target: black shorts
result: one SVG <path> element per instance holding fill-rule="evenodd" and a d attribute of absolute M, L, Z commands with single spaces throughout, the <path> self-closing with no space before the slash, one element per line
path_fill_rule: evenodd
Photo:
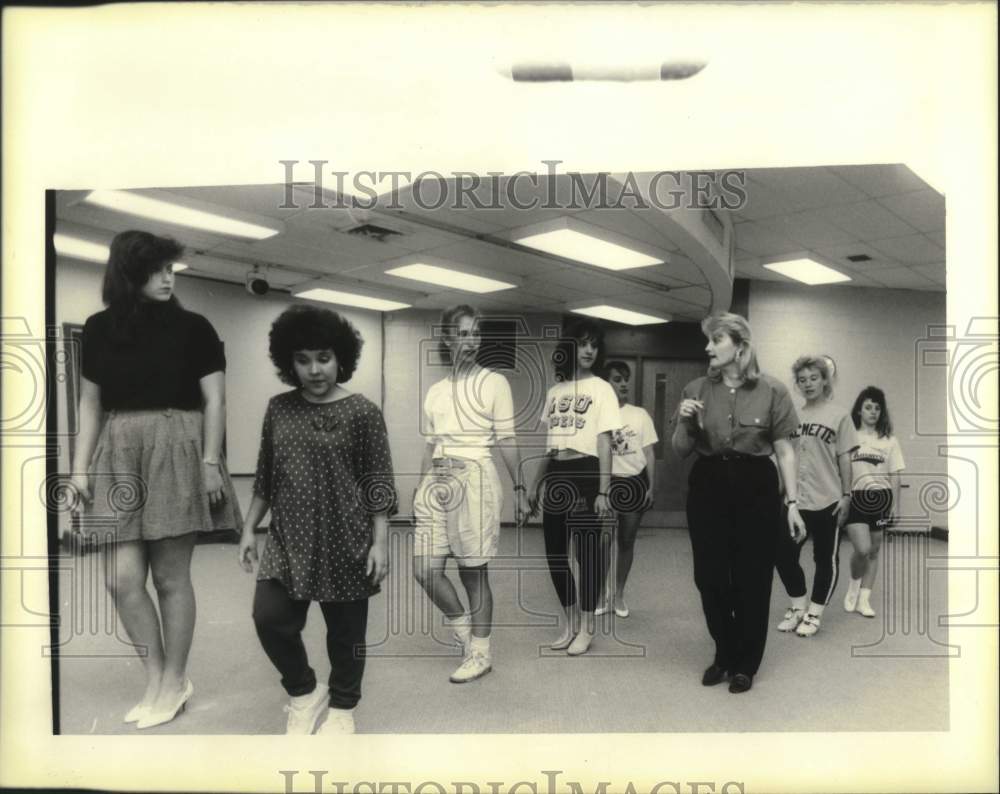
<path fill-rule="evenodd" d="M 642 512 L 646 509 L 645 500 L 649 489 L 647 477 L 645 470 L 637 475 L 625 476 L 612 476 L 608 494 L 609 506 L 617 513 L 635 513 Z"/>
<path fill-rule="evenodd" d="M 892 491 L 884 489 L 876 490 L 853 491 L 852 495 L 847 524 L 867 524 L 871 532 L 884 530 L 888 525 L 892 507 Z"/>

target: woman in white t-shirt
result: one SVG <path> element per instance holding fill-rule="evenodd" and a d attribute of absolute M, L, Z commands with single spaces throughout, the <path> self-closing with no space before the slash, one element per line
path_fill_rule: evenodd
<path fill-rule="evenodd" d="M 516 520 L 519 525 L 527 510 L 524 485 L 517 482 L 521 461 L 516 439 L 512 397 L 507 378 L 477 361 L 480 345 L 480 312 L 465 304 L 446 309 L 441 316 L 442 350 L 451 359 L 450 375 L 430 387 L 424 402 L 423 432 L 427 440 L 421 466 L 421 483 L 414 497 L 415 534 L 414 575 L 431 600 L 442 611 L 464 653 L 462 663 L 449 679 L 454 683 L 466 683 L 491 672 L 490 636 L 492 627 L 493 599 L 488 577 L 488 562 L 496 555 L 499 539 L 503 494 L 490 449 L 497 446 L 514 486 Z M 450 556 L 457 561 L 459 577 L 469 603 L 468 613 L 444 569 Z"/>
<path fill-rule="evenodd" d="M 587 652 L 596 632 L 595 611 L 603 591 L 610 546 L 608 525 L 611 514 L 608 497 L 611 475 L 611 434 L 622 425 L 617 397 L 609 384 L 594 373 L 601 371 L 604 355 L 604 334 L 601 325 L 588 318 L 571 318 L 566 324 L 553 358 L 558 382 L 548 390 L 542 417 L 547 430 L 546 457 L 529 492 L 537 505 L 539 486 L 545 486 L 541 498 L 546 555 L 553 584 L 568 620 L 564 632 L 550 647 L 576 656 Z M 568 559 L 568 548 L 574 540 L 580 578 L 578 598 Z"/>
<path fill-rule="evenodd" d="M 776 570 L 792 602 L 776 629 L 809 638 L 818 632 L 823 611 L 835 591 L 839 575 L 839 550 L 841 530 L 847 518 L 851 495 L 851 470 L 850 453 L 857 445 L 854 428 L 847 411 L 834 402 L 829 365 L 824 356 L 802 356 L 793 363 L 792 371 L 796 386 L 806 403 L 798 410 L 799 425 L 792 437 L 798 451 L 797 504 L 808 536 L 812 538 L 815 569 L 811 590 L 808 594 L 805 574 L 799 562 L 800 552 L 805 538 L 792 538 L 786 531 L 779 532 L 776 552 Z"/>
<path fill-rule="evenodd" d="M 854 547 L 851 563 L 851 580 L 844 602 L 844 610 L 872 618 L 876 614 L 870 603 L 870 594 L 878 569 L 877 561 L 884 529 L 895 522 L 899 509 L 900 480 L 898 473 L 905 468 L 900 446 L 893 433 L 884 391 L 870 385 L 859 393 L 851 412 L 859 444 L 852 456 L 852 498 L 847 523 L 847 531 Z"/>
<path fill-rule="evenodd" d="M 610 505 L 616 518 L 617 555 L 616 559 L 613 602 L 609 581 L 606 601 L 595 611 L 599 616 L 612 608 L 617 616 L 625 618 L 631 613 L 624 599 L 625 586 L 633 562 L 635 541 L 642 515 L 654 502 L 654 464 L 653 445 L 659 440 L 652 419 L 646 410 L 639 406 L 629 404 L 631 369 L 624 361 L 612 361 L 605 365 L 606 378 L 617 394 L 622 424 L 612 435 L 612 475 L 609 495 Z"/>

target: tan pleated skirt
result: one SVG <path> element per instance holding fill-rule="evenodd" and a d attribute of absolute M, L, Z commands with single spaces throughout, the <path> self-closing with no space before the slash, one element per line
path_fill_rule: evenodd
<path fill-rule="evenodd" d="M 224 460 L 220 463 L 224 498 L 217 506 L 211 506 L 204 486 L 202 445 L 203 415 L 200 411 L 164 409 L 135 411 L 111 411 L 106 417 L 93 457 L 89 474 L 93 500 L 86 513 L 104 527 L 103 536 L 116 542 L 141 540 L 152 541 L 197 532 L 242 529 L 242 516 Z"/>

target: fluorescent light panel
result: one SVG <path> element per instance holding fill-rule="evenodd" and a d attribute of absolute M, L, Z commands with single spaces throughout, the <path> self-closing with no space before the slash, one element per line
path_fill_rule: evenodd
<path fill-rule="evenodd" d="M 663 318 L 609 305 L 603 304 L 593 306 L 571 309 L 572 312 L 602 319 L 634 326 L 665 323 L 669 321 Z"/>
<path fill-rule="evenodd" d="M 513 236 L 514 241 L 522 245 L 570 259 L 615 271 L 644 267 L 660 264 L 662 260 L 623 246 L 568 228 L 563 228 L 547 232 L 521 237 Z"/>
<path fill-rule="evenodd" d="M 515 288 L 514 284 L 463 272 L 458 270 L 421 263 L 417 263 L 394 268 L 384 272 L 387 274 L 449 288 L 478 293 L 490 293 Z"/>
<path fill-rule="evenodd" d="M 762 265 L 764 268 L 809 285 L 816 285 L 851 281 L 850 277 L 838 271 L 807 258 Z"/>
<path fill-rule="evenodd" d="M 368 309 L 379 311 L 391 311 L 408 308 L 410 304 L 367 296 L 323 287 L 312 287 L 293 291 L 296 297 L 317 301 Z"/>
<path fill-rule="evenodd" d="M 96 190 L 88 194 L 84 201 L 115 211 L 159 221 L 222 234 L 261 240 L 278 234 L 278 230 L 269 227 L 237 220 L 221 215 L 191 208 L 163 200 L 124 191 L 106 190 Z"/>
<path fill-rule="evenodd" d="M 107 263 L 111 249 L 106 245 L 60 233 L 54 233 L 53 238 L 54 245 L 58 254 L 63 256 L 101 263 Z M 189 265 L 183 262 L 173 262 L 173 272 L 178 272 L 189 269 Z"/>

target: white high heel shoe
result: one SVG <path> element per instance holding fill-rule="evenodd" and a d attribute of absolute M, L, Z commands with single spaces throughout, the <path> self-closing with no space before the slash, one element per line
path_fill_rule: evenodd
<path fill-rule="evenodd" d="M 123 719 L 125 724 L 139 722 L 149 710 L 148 706 L 141 703 L 132 707 L 126 714 Z"/>
<path fill-rule="evenodd" d="M 184 710 L 186 703 L 193 694 L 194 689 L 191 681 L 188 678 L 185 683 L 185 688 L 172 709 L 156 712 L 147 709 L 145 715 L 139 719 L 136 725 L 137 729 L 145 729 L 168 723 L 174 719 L 178 714 Z"/>

